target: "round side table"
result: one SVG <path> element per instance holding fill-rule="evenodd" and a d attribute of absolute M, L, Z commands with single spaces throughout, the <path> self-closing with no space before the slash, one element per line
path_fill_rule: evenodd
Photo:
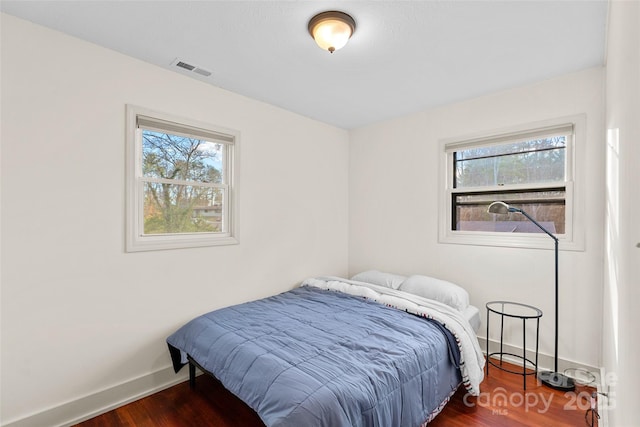
<path fill-rule="evenodd" d="M 514 302 L 504 301 L 491 301 L 486 304 L 487 312 L 487 327 L 486 350 L 487 355 L 486 374 L 489 375 L 489 366 L 491 365 L 504 371 L 523 376 L 523 387 L 526 391 L 526 376 L 537 374 L 538 368 L 538 355 L 539 321 L 543 314 L 541 310 L 533 306 Z M 522 320 L 523 342 L 523 347 L 522 355 L 503 351 L 503 340 L 504 318 L 506 317 L 513 318 Z M 490 313 L 494 313 L 500 316 L 500 352 L 489 353 L 489 345 Z M 526 357 L 526 320 L 536 320 L 536 331 L 535 362 Z M 511 356 L 522 360 L 522 371 L 520 372 L 508 369 L 502 365 L 503 355 Z M 491 360 L 492 356 L 499 356 L 500 361 L 498 365 Z M 533 372 L 527 372 L 527 362 L 532 368 Z"/>

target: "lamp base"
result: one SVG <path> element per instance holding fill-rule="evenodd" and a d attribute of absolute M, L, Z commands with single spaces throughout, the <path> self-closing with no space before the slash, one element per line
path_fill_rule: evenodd
<path fill-rule="evenodd" d="M 560 373 L 554 372 L 539 372 L 537 376 L 539 381 L 546 386 L 559 390 L 564 391 L 571 391 L 575 389 L 575 383 L 573 379 L 564 375 Z"/>

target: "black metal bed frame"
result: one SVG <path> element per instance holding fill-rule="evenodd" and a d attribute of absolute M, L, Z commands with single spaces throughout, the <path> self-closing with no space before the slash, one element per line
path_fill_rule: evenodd
<path fill-rule="evenodd" d="M 196 368 L 200 369 L 202 372 L 207 374 L 215 378 L 215 376 L 211 373 L 205 369 L 199 364 L 189 355 L 187 355 L 188 362 L 189 366 L 189 385 L 191 389 L 195 389 L 196 379 Z"/>

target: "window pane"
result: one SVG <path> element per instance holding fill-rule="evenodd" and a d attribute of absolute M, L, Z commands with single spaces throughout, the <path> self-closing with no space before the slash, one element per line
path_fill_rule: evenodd
<path fill-rule="evenodd" d="M 225 157 L 225 144 L 143 129 L 142 134 L 142 162 L 143 176 L 148 177 L 212 183 L 224 183 L 223 165 Z"/>
<path fill-rule="evenodd" d="M 558 136 L 549 138 L 485 147 L 474 148 L 455 152 L 454 168 L 455 172 L 455 188 L 475 187 L 547 182 L 564 181 L 565 177 L 565 158 L 566 136 Z"/>
<path fill-rule="evenodd" d="M 216 188 L 144 182 L 144 234 L 223 232 L 223 213 L 224 189 Z"/>
<path fill-rule="evenodd" d="M 565 234 L 565 189 L 543 191 L 473 194 L 460 194 L 454 195 L 454 212 L 453 230 L 497 232 L 544 233 L 538 227 L 524 216 L 518 213 L 511 213 L 504 215 L 489 214 L 487 210 L 489 205 L 495 201 L 502 201 L 524 211 L 532 217 L 553 234 Z"/>

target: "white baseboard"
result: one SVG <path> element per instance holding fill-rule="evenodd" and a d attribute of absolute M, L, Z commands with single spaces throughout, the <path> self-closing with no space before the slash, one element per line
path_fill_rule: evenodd
<path fill-rule="evenodd" d="M 175 374 L 173 368 L 170 366 L 165 368 L 75 400 L 64 403 L 36 413 L 5 423 L 2 427 L 68 427 L 94 417 L 182 382 L 189 378 L 185 368 L 180 374 Z"/>
<path fill-rule="evenodd" d="M 597 392 L 599 393 L 597 401 L 599 418 L 598 423 L 598 427 L 609 427 L 608 415 L 608 411 L 610 404 L 609 400 L 609 396 L 604 394 L 609 392 L 609 390 L 606 386 L 606 381 L 605 370 L 603 366 L 600 370 L 600 378 L 605 380 L 601 380 L 598 386 Z"/>

